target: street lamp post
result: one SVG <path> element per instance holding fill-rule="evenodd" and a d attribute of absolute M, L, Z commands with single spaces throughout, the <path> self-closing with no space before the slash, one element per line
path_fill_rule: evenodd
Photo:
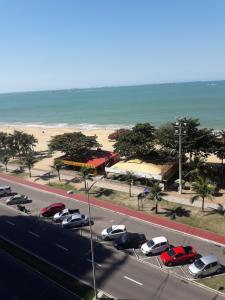
<path fill-rule="evenodd" d="M 97 291 L 96 282 L 95 267 L 94 250 L 93 244 L 93 240 L 91 218 L 91 208 L 90 204 L 89 193 L 91 189 L 94 185 L 95 184 L 105 176 L 103 176 L 97 180 L 96 181 L 92 183 L 90 187 L 88 187 L 88 183 L 86 181 L 86 176 L 85 179 L 85 191 L 87 196 L 88 208 L 89 227 L 90 233 L 91 248 L 91 252 L 92 270 L 93 282 L 94 296 L 96 300 L 97 300 Z"/>
<path fill-rule="evenodd" d="M 186 130 L 183 128 L 185 128 L 187 124 L 186 123 L 179 120 L 178 120 L 175 125 L 175 135 L 178 136 L 179 140 L 179 194 L 182 194 L 182 136 L 186 135 Z"/>

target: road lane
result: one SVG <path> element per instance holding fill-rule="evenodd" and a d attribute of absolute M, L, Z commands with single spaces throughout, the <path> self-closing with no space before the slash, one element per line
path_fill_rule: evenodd
<path fill-rule="evenodd" d="M 160 293 L 160 299 L 189 299 L 189 295 L 193 295 L 192 299 L 213 299 L 213 293 L 204 290 L 189 283 L 185 283 L 185 288 L 182 286 L 181 292 L 177 287 L 181 284 L 180 279 L 174 278 L 170 273 L 165 282 L 165 273 L 159 270 L 154 269 L 134 259 L 132 259 L 124 252 L 114 250 L 109 243 L 104 243 L 100 244 L 96 244 L 95 254 L 96 266 L 97 280 L 98 286 L 117 297 L 121 298 L 146 299 L 155 299 L 153 298 L 144 298 L 148 295 L 159 297 Z M 90 242 L 86 237 L 88 237 L 88 228 L 84 231 L 86 235 L 82 238 L 79 236 L 80 230 L 65 230 L 61 228 L 60 224 L 52 224 L 48 222 L 40 222 L 41 219 L 27 216 L 16 216 L 18 212 L 1 205 L 0 210 L 2 214 L 0 221 L 4 220 L 4 224 L 1 223 L 1 231 L 14 240 L 54 263 L 60 266 L 82 278 L 91 282 L 91 273 L 90 254 Z M 112 219 L 117 223 L 125 223 L 130 230 L 134 232 L 144 232 L 149 238 L 149 233 L 154 232 L 153 236 L 161 234 L 161 230 L 167 237 L 170 233 L 171 240 L 185 241 L 188 237 L 182 235 L 141 222 L 132 219 L 122 215 L 93 207 L 92 212 L 95 222 L 93 229 L 98 233 L 105 227 L 112 224 Z M 191 241 L 202 248 L 202 252 L 216 249 L 218 252 L 222 250 L 212 244 L 193 238 Z M 67 206 L 79 208 L 84 212 L 87 205 L 73 200 L 66 200 L 60 197 L 56 197 L 61 201 L 70 204 Z M 47 204 L 54 199 L 54 196 L 47 195 L 41 191 L 36 199 L 34 195 L 32 199 L 40 205 L 40 199 Z M 136 274 L 138 275 L 137 281 L 144 283 L 141 290 L 135 286 L 131 285 L 124 278 L 125 275 L 133 279 Z M 27 233 L 28 229 L 40 235 L 40 240 L 36 241 L 32 238 L 32 244 L 28 239 L 24 237 L 24 229 Z M 55 247 L 56 243 L 70 250 L 62 256 L 62 250 Z M 8 221 L 15 223 L 15 228 L 5 222 L 6 216 L 13 216 Z M 26 190 L 23 186 L 23 193 L 27 195 Z M 150 282 L 146 282 L 146 278 L 151 279 Z M 187 292 L 187 298 L 182 294 Z M 216 299 L 223 299 L 219 295 Z"/>

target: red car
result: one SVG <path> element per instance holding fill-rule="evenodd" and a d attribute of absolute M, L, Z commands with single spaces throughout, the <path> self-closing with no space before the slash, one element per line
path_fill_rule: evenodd
<path fill-rule="evenodd" d="M 174 247 L 170 248 L 165 252 L 161 253 L 160 257 L 162 261 L 166 266 L 170 266 L 185 263 L 191 263 L 200 256 L 198 254 L 193 247 L 189 246 L 184 247 L 182 246 L 177 246 L 179 247 Z"/>
<path fill-rule="evenodd" d="M 65 205 L 62 203 L 54 203 L 50 205 L 46 207 L 45 207 L 40 210 L 40 214 L 44 217 L 51 217 L 55 215 L 57 213 L 63 210 L 64 208 L 65 210 Z"/>

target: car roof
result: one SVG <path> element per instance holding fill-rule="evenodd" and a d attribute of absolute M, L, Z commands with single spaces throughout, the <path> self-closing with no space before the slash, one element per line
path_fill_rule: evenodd
<path fill-rule="evenodd" d="M 115 229 L 124 230 L 126 229 L 126 226 L 121 224 L 119 225 L 112 225 L 112 229 L 115 230 Z"/>
<path fill-rule="evenodd" d="M 55 207 L 60 206 L 64 206 L 64 204 L 62 203 L 54 203 L 48 206 L 49 207 Z"/>
<path fill-rule="evenodd" d="M 82 215 L 80 214 L 74 214 L 70 217 L 72 217 L 72 219 L 78 219 L 82 218 Z"/>
<path fill-rule="evenodd" d="M 0 189 L 10 189 L 10 186 L 0 186 Z"/>
<path fill-rule="evenodd" d="M 200 258 L 201 260 L 204 264 L 209 264 L 215 262 L 219 261 L 218 260 L 218 258 L 214 255 L 213 254 L 209 255 L 203 256 Z"/>
<path fill-rule="evenodd" d="M 176 246 L 178 247 L 174 247 L 172 248 L 176 254 L 183 253 L 185 252 L 183 246 Z"/>
<path fill-rule="evenodd" d="M 161 236 L 160 237 L 156 237 L 152 238 L 153 242 L 156 244 L 164 242 L 168 242 L 169 241 L 165 238 L 167 237 Z"/>

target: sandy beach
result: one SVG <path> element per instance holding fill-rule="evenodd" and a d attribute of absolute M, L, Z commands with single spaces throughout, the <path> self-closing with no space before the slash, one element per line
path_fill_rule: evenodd
<path fill-rule="evenodd" d="M 97 141 L 102 145 L 102 149 L 112 151 L 113 149 L 113 142 L 108 140 L 108 135 L 115 130 L 109 129 L 94 129 L 82 130 L 74 128 L 54 128 L 32 127 L 13 127 L 9 126 L 7 127 L 0 127 L 0 131 L 3 131 L 9 133 L 13 133 L 14 130 L 22 131 L 29 134 L 33 134 L 37 138 L 38 142 L 35 148 L 36 151 L 44 151 L 48 149 L 48 144 L 53 136 L 69 132 L 80 131 L 85 135 L 89 136 L 96 135 L 97 137 Z M 55 153 L 52 158 L 46 158 L 36 163 L 35 167 L 39 169 L 48 170 L 52 164 L 54 158 L 60 155 L 60 153 Z"/>
<path fill-rule="evenodd" d="M 85 129 L 83 130 L 75 128 L 54 128 L 32 127 L 17 127 L 19 126 L 13 127 L 9 126 L 7 127 L 0 127 L 0 131 L 5 131 L 3 132 L 11 133 L 15 130 L 23 131 L 29 134 L 33 134 L 37 138 L 38 142 L 34 150 L 40 151 L 44 151 L 48 149 L 48 144 L 52 137 L 56 135 L 65 133 L 69 132 L 80 131 L 85 135 L 89 136 L 96 135 L 97 137 L 97 141 L 102 145 L 102 149 L 110 151 L 113 151 L 113 142 L 108 139 L 108 135 L 115 131 L 107 128 L 103 129 Z M 54 158 L 60 155 L 60 153 L 55 153 L 52 158 L 46 158 L 36 163 L 35 167 L 39 169 L 48 170 L 52 164 Z M 214 154 L 208 157 L 207 161 L 214 163 L 220 163 L 220 161 Z"/>

